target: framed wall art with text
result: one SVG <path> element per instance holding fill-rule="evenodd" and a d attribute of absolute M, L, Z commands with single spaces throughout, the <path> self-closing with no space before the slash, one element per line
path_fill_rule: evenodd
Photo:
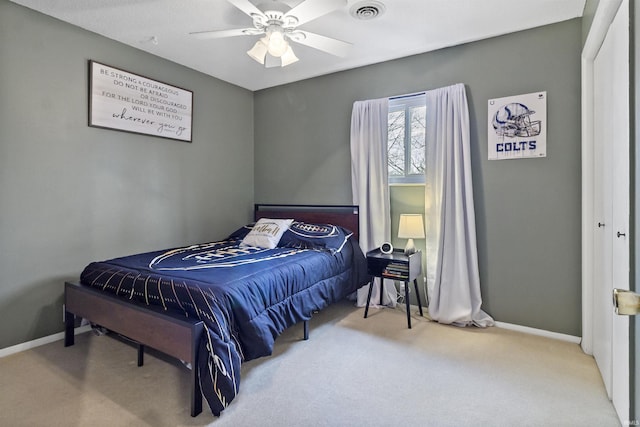
<path fill-rule="evenodd" d="M 89 61 L 89 126 L 130 132 L 190 142 L 192 141 L 192 124 L 193 92 L 116 68 L 94 61 Z"/>

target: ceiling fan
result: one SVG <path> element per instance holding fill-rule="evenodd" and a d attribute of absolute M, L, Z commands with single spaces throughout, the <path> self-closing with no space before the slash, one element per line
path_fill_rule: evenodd
<path fill-rule="evenodd" d="M 253 27 L 227 30 L 194 32 L 189 34 L 201 39 L 210 39 L 248 35 L 250 36 L 263 35 L 247 53 L 253 59 L 267 67 L 271 67 L 279 65 L 283 67 L 299 61 L 289 43 L 291 41 L 314 48 L 333 55 L 342 57 L 347 55 L 351 44 L 335 39 L 299 29 L 298 26 L 331 12 L 346 4 L 348 0 L 306 0 L 292 8 L 281 2 L 273 1 L 261 6 L 264 10 L 260 9 L 248 0 L 226 0 L 230 3 L 251 17 L 253 21 Z"/>

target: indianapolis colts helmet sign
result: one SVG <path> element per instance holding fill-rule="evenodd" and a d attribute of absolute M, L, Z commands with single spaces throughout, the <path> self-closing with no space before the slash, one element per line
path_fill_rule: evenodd
<path fill-rule="evenodd" d="M 546 91 L 488 100 L 488 160 L 524 158 L 546 157 Z"/>

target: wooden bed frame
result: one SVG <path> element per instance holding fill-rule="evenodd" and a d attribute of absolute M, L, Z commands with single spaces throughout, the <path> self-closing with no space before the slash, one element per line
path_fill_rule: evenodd
<path fill-rule="evenodd" d="M 138 347 L 138 367 L 143 365 L 144 346 L 149 346 L 166 354 L 191 364 L 190 413 L 193 418 L 202 412 L 202 396 L 198 371 L 198 345 L 205 327 L 202 321 L 166 312 L 156 307 L 136 304 L 76 283 L 65 282 L 65 336 L 64 343 L 65 347 L 74 345 L 74 330 L 77 318 L 82 318 L 135 341 Z M 293 205 L 255 204 L 254 220 L 264 217 L 271 218 L 292 218 L 303 222 L 339 225 L 352 231 L 357 239 L 359 227 L 359 212 L 357 206 L 343 205 Z M 308 338 L 308 321 L 304 321 L 304 339 Z"/>

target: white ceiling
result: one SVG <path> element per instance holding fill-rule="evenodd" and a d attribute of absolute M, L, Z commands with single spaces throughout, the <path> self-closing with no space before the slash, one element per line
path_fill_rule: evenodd
<path fill-rule="evenodd" d="M 385 5 L 385 12 L 374 19 L 359 20 L 350 15 L 350 9 L 363 0 L 344 0 L 343 7 L 302 25 L 300 29 L 345 41 L 353 44 L 349 54 L 341 58 L 292 42 L 292 46 L 300 61 L 286 67 L 265 68 L 250 58 L 246 53 L 260 36 L 243 36 L 205 40 L 196 39 L 190 32 L 252 27 L 251 18 L 225 0 L 56 0 L 11 0 L 14 2 L 107 37 L 253 91 L 343 70 L 385 61 L 566 20 L 582 16 L 586 0 L 375 0 Z M 292 8 L 302 0 L 279 0 Z M 274 0 L 250 0 L 264 10 L 263 5 Z M 150 41 L 153 36 L 157 39 L 157 45 Z"/>

